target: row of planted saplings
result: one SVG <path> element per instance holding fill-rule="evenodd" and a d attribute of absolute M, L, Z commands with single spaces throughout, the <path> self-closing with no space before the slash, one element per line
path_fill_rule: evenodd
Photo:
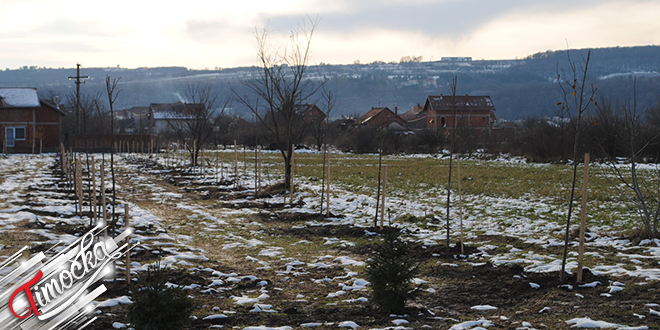
<path fill-rule="evenodd" d="M 104 239 L 108 238 L 108 226 L 110 226 L 113 230 L 120 215 L 109 215 L 106 194 L 105 159 L 101 160 L 98 173 L 100 177 L 98 186 L 97 184 L 96 165 L 94 155 L 83 154 L 79 152 L 74 152 L 71 148 L 67 151 L 61 143 L 60 148 L 60 158 L 61 170 L 64 175 L 66 188 L 71 189 L 75 197 L 75 213 L 79 216 L 83 216 L 83 207 L 86 197 L 88 200 L 90 219 L 90 227 L 95 226 L 104 226 Z M 128 229 L 130 224 L 130 209 L 128 204 L 124 204 L 124 213 L 123 217 L 124 221 L 125 229 Z M 130 253 L 126 253 L 126 283 L 130 283 Z M 83 159 L 87 162 L 87 170 L 84 172 Z M 126 244 L 129 244 L 130 234 L 125 239 Z M 108 221 L 109 217 L 115 219 L 109 224 Z M 87 188 L 87 195 L 85 195 L 85 180 Z M 83 174 L 87 173 L 86 178 Z"/>

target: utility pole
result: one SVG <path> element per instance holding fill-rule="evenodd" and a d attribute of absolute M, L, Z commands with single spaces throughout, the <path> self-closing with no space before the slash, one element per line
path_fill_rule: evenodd
<path fill-rule="evenodd" d="M 80 134 L 80 84 L 82 83 L 81 79 L 89 79 L 90 77 L 86 75 L 84 76 L 80 76 L 80 70 L 81 64 L 77 62 L 77 75 L 72 77 L 72 76 L 68 77 L 69 80 L 75 79 L 76 89 L 76 107 L 75 111 L 76 115 L 76 134 Z"/>

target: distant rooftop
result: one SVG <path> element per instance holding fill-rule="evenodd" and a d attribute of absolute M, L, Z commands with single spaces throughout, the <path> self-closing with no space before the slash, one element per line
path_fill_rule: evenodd
<path fill-rule="evenodd" d="M 40 106 L 36 88 L 0 88 L 0 98 L 2 102 L 0 102 L 0 107 L 28 108 Z"/>

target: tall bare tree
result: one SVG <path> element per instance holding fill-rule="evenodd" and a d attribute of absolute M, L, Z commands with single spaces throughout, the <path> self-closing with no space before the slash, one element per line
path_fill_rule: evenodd
<path fill-rule="evenodd" d="M 167 119 L 168 124 L 180 139 L 189 141 L 187 146 L 191 161 L 192 166 L 197 166 L 199 153 L 212 134 L 214 126 L 222 117 L 231 99 L 227 99 L 219 109 L 215 108 L 218 96 L 211 84 L 203 84 L 200 82 L 188 82 L 186 85 L 185 95 L 186 101 L 178 106 L 171 110 Z"/>
<path fill-rule="evenodd" d="M 249 109 L 270 134 L 274 143 L 279 150 L 285 162 L 285 186 L 289 186 L 291 179 L 291 158 L 293 150 L 293 145 L 302 142 L 309 128 L 305 123 L 301 112 L 304 108 L 299 105 L 308 103 L 322 85 L 306 78 L 310 57 L 310 48 L 313 34 L 318 22 L 310 19 L 297 28 L 292 30 L 289 43 L 282 46 L 271 46 L 268 30 L 264 29 L 261 33 L 255 31 L 257 46 L 257 56 L 260 68 L 258 78 L 241 81 L 250 93 L 246 95 L 240 95 L 234 90 L 237 100 Z"/>
<path fill-rule="evenodd" d="M 452 111 L 452 127 L 450 133 L 450 148 L 449 146 L 450 156 L 448 170 L 447 196 L 446 203 L 446 254 L 449 255 L 450 249 L 450 206 L 451 186 L 451 182 L 453 162 L 453 155 L 455 147 L 455 142 L 456 130 L 458 126 L 457 114 L 457 103 L 456 99 L 457 87 L 457 77 L 455 76 L 450 84 L 450 88 L 452 93 L 451 97 Z M 438 120 L 435 117 L 434 120 Z"/>
<path fill-rule="evenodd" d="M 572 179 L 565 232 L 564 247 L 560 277 L 561 281 L 564 281 L 566 260 L 568 252 L 568 244 L 574 197 L 579 159 L 580 134 L 582 130 L 581 124 L 583 115 L 594 101 L 595 90 L 592 85 L 590 91 L 587 82 L 587 76 L 591 53 L 589 50 L 583 66 L 571 59 L 569 51 L 567 53 L 570 70 L 562 76 L 558 71 L 557 80 L 560 88 L 563 94 L 563 101 L 558 103 L 561 109 L 570 117 L 576 117 L 570 122 L 574 123 L 573 168 Z"/>
<path fill-rule="evenodd" d="M 121 78 L 113 79 L 112 80 L 110 76 L 106 76 L 106 88 L 109 102 L 110 112 L 111 133 L 110 152 L 111 160 L 110 164 L 112 185 L 112 209 L 111 232 L 113 232 L 116 225 L 118 219 L 115 215 L 116 195 L 115 183 L 114 160 L 114 136 L 115 132 L 114 127 L 115 118 L 114 113 L 114 104 L 118 96 L 121 92 L 121 90 L 116 90 L 116 86 L 117 87 Z"/>

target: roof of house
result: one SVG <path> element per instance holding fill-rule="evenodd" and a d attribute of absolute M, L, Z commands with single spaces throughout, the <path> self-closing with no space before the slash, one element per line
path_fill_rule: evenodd
<path fill-rule="evenodd" d="M 401 127 L 405 127 L 405 121 L 396 114 L 386 107 L 380 108 L 373 108 L 364 115 L 360 117 L 359 124 L 368 124 L 372 119 L 376 117 L 383 112 L 387 112 L 387 117 L 389 121 L 381 126 L 386 127 L 390 126 L 393 122 L 397 122 Z"/>
<path fill-rule="evenodd" d="M 378 108 L 373 108 L 366 113 L 362 116 L 360 118 L 360 123 L 366 123 L 377 115 L 386 109 L 390 110 L 386 107 L 380 107 Z"/>
<path fill-rule="evenodd" d="M 169 112 L 174 110 L 178 107 L 183 106 L 181 105 L 185 104 L 180 101 L 178 101 L 174 103 L 151 103 L 149 107 L 154 113 L 161 112 Z"/>
<path fill-rule="evenodd" d="M 40 105 L 51 109 L 56 111 L 62 115 L 62 116 L 66 116 L 68 114 L 65 112 L 56 105 L 52 103 L 48 100 L 42 100 L 41 102 L 40 100 Z"/>
<path fill-rule="evenodd" d="M 41 106 L 38 97 L 36 88 L 0 88 L 0 107 L 21 108 L 32 108 Z"/>
<path fill-rule="evenodd" d="M 417 103 L 417 104 L 404 113 L 399 116 L 406 121 L 412 120 L 416 118 L 417 118 L 418 114 L 422 112 L 424 108 L 422 104 Z"/>
<path fill-rule="evenodd" d="M 154 120 L 192 120 L 196 119 L 195 117 L 191 115 L 187 115 L 174 112 L 154 112 Z"/>
<path fill-rule="evenodd" d="M 457 111 L 486 110 L 496 111 L 490 96 L 476 96 L 466 95 L 464 96 L 456 96 L 455 98 Z M 450 110 L 454 109 L 451 96 L 445 96 L 441 95 L 437 96 L 429 95 L 427 101 L 433 110 L 437 111 Z"/>
<path fill-rule="evenodd" d="M 147 106 L 135 106 L 133 107 L 124 111 L 131 112 L 137 115 L 144 115 L 148 113 L 149 111 L 149 107 Z"/>

